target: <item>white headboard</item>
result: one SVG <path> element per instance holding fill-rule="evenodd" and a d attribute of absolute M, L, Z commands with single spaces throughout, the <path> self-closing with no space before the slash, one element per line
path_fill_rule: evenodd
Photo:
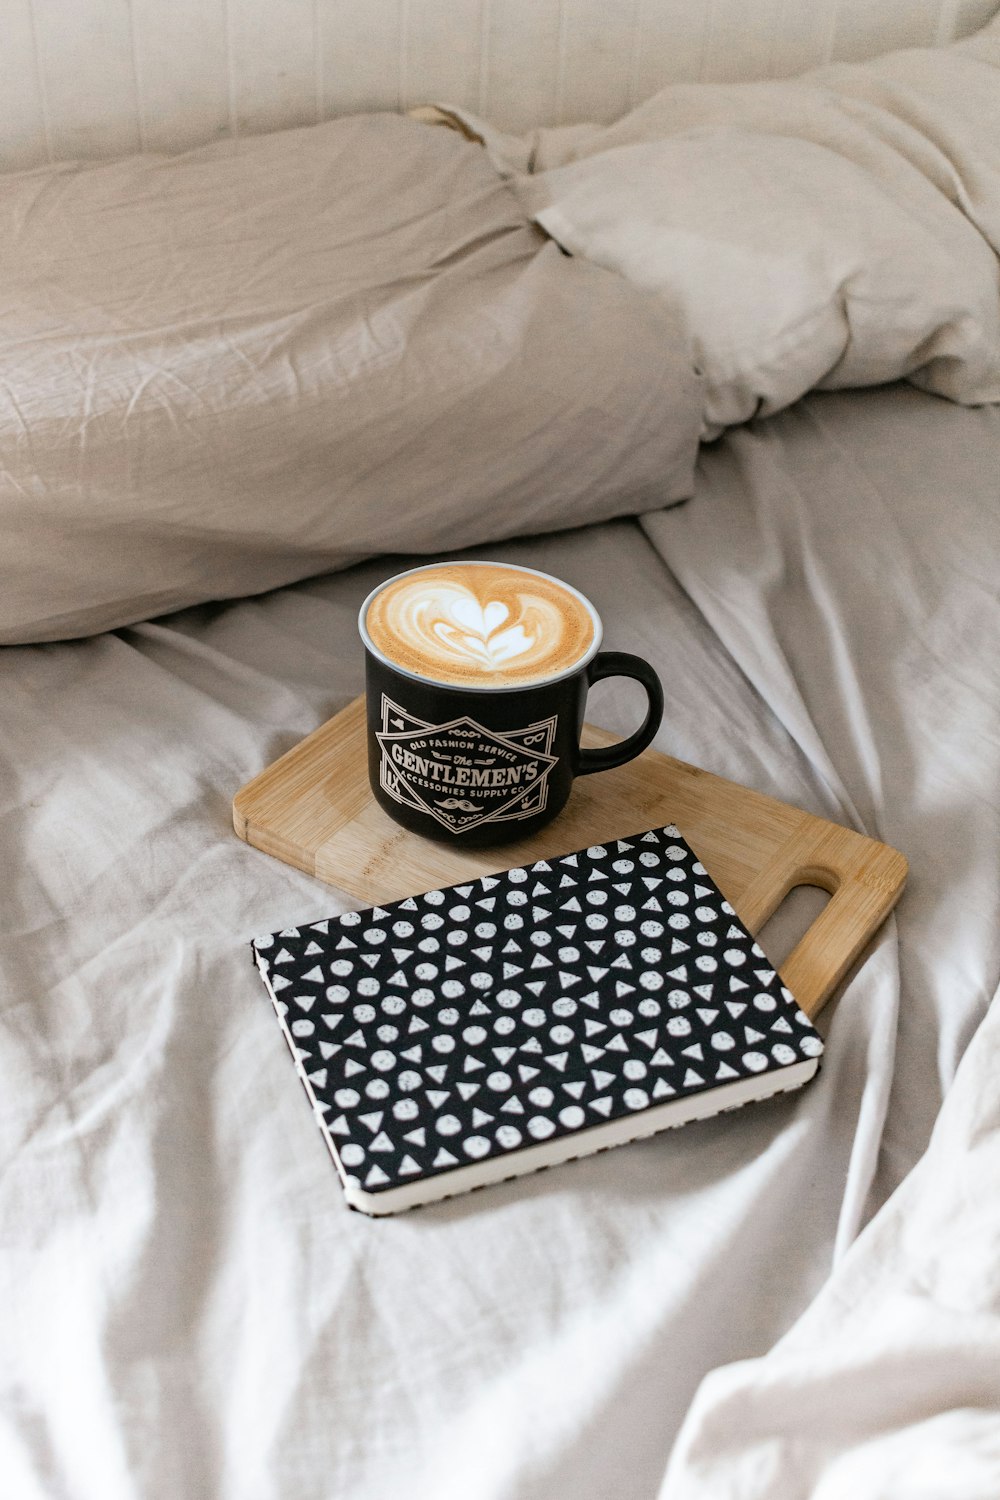
<path fill-rule="evenodd" d="M 973 31 L 1000 8 L 1000 0 L 0 0 L 0 171 L 53 160 L 183 149 L 225 135 L 254 133 L 369 109 L 396 109 L 430 101 L 464 104 L 510 128 L 583 119 L 611 120 L 670 80 L 735 79 L 791 74 L 828 59 L 856 59 L 899 46 L 940 44 Z"/>

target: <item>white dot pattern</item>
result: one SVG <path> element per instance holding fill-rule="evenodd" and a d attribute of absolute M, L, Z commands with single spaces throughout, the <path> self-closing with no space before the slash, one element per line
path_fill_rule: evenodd
<path fill-rule="evenodd" d="M 743 1078 L 789 1067 L 823 1051 L 819 1036 L 674 826 L 666 827 L 496 876 L 256 939 L 253 947 L 324 1130 L 349 1181 L 372 1193 L 536 1144 Z"/>

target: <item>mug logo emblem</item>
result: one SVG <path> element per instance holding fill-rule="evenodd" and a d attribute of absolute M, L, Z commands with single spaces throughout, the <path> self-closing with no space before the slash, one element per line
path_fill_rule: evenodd
<path fill-rule="evenodd" d="M 557 715 L 516 730 L 493 731 L 466 715 L 437 726 L 406 712 L 383 693 L 381 703 L 381 730 L 375 733 L 380 746 L 380 785 L 391 798 L 431 816 L 453 833 L 461 833 L 488 822 L 525 819 L 545 810 L 548 794 L 548 777 L 559 758 L 550 753 L 556 730 Z"/>

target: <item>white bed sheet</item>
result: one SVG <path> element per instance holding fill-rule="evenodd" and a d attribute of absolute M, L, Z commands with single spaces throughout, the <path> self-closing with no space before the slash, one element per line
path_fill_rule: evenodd
<path fill-rule="evenodd" d="M 755 1390 L 768 1379 L 768 1353 L 827 1283 L 827 1303 L 898 1200 L 889 1196 L 924 1151 L 942 1098 L 998 984 L 1000 776 L 995 597 L 1000 411 L 960 409 L 916 391 L 820 396 L 703 451 L 696 500 L 665 514 L 480 551 L 559 572 L 596 599 L 612 645 L 649 655 L 663 676 L 669 710 L 657 743 L 677 755 L 888 839 L 911 858 L 910 889 L 825 1022 L 831 1041 L 818 1083 L 786 1099 L 386 1222 L 347 1212 L 244 944 L 253 933 L 345 908 L 335 892 L 237 842 L 228 823 L 232 791 L 361 688 L 353 618 L 363 596 L 398 560 L 75 644 L 6 649 L 0 656 L 1 1071 L 0 1279 L 0 1475 L 15 1500 L 219 1497 L 223 1500 L 582 1500 L 793 1495 L 787 1449 L 745 1489 Z M 638 708 L 627 686 L 597 688 L 590 716 L 624 730 Z M 714 1420 L 738 1375 L 743 1400 L 723 1457 Z M 735 1361 L 750 1361 L 707 1382 L 663 1481 L 677 1433 L 703 1376 Z M 813 1476 L 833 1462 L 819 1444 Z"/>

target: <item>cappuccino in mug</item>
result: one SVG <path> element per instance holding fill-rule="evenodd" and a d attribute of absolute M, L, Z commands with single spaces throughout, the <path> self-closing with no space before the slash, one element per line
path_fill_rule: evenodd
<path fill-rule="evenodd" d="M 567 801 L 575 776 L 614 768 L 640 753 L 656 733 L 662 714 L 662 691 L 654 670 L 637 656 L 601 651 L 602 625 L 596 610 L 580 592 L 550 575 L 497 562 L 447 561 L 410 570 L 382 583 L 362 604 L 358 624 L 365 647 L 369 769 L 373 794 L 384 811 L 409 830 L 470 848 L 526 838 L 557 815 Z M 579 746 L 587 692 L 591 683 L 616 674 L 635 678 L 645 689 L 649 708 L 642 726 L 626 740 L 597 750 Z"/>
<path fill-rule="evenodd" d="M 417 570 L 389 582 L 370 602 L 364 622 L 372 644 L 386 659 L 405 671 L 434 682 L 476 688 L 498 689 L 545 681 L 570 670 L 585 657 L 597 639 L 596 616 L 585 600 L 568 586 L 543 574 L 497 563 L 454 562 Z"/>

